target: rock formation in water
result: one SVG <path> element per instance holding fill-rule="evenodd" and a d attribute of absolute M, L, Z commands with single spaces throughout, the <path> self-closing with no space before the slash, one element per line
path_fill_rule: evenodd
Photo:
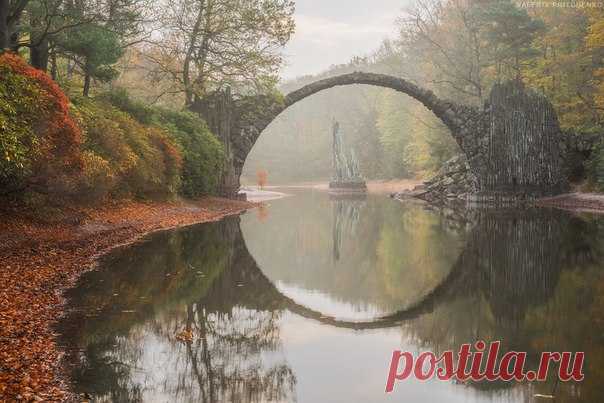
<path fill-rule="evenodd" d="M 339 124 L 338 122 L 334 122 L 332 127 L 333 145 L 332 151 L 333 153 L 333 161 L 334 175 L 329 185 L 330 189 L 345 189 L 362 190 L 366 189 L 366 184 L 360 173 L 359 163 L 353 149 L 346 150 Z"/>

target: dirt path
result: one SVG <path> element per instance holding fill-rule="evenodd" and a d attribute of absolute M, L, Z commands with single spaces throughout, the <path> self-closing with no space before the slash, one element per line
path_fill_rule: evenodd
<path fill-rule="evenodd" d="M 206 198 L 198 201 L 150 203 L 127 202 L 95 209 L 76 209 L 64 214 L 53 224 L 37 222 L 12 212 L 4 212 L 0 218 L 0 402 L 27 401 L 57 401 L 72 400 L 61 360 L 62 354 L 58 349 L 52 327 L 64 311 L 63 292 L 74 285 L 80 274 L 90 268 L 98 256 L 117 246 L 134 242 L 150 232 L 199 223 L 219 220 L 225 216 L 238 213 L 257 205 L 253 203 L 214 198 Z"/>

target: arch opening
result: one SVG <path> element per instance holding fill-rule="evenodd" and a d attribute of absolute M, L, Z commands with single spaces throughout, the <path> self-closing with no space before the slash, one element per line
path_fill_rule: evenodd
<path fill-rule="evenodd" d="M 468 156 L 467 144 L 463 141 L 463 127 L 466 120 L 468 111 L 474 111 L 473 115 L 477 113 L 473 108 L 456 105 L 450 102 L 439 99 L 432 91 L 423 89 L 405 79 L 387 75 L 372 73 L 356 72 L 328 78 L 311 83 L 287 94 L 282 101 L 265 108 L 269 111 L 258 117 L 254 117 L 240 127 L 238 132 L 247 140 L 242 142 L 248 146 L 236 151 L 235 160 L 236 175 L 242 175 L 248 156 L 254 146 L 266 128 L 292 106 L 314 95 L 329 89 L 337 87 L 360 85 L 365 85 L 389 89 L 405 95 L 419 102 L 437 118 L 447 129 L 448 133 L 454 140 L 461 152 Z M 251 176 L 251 170 L 247 169 L 247 177 Z"/>

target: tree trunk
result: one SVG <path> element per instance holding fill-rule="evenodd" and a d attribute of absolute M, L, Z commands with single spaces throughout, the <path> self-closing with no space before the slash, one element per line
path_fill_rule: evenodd
<path fill-rule="evenodd" d="M 41 70 L 46 71 L 48 67 L 49 53 L 48 39 L 43 39 L 39 44 L 30 48 L 30 62 L 32 66 Z"/>
<path fill-rule="evenodd" d="M 75 68 L 75 64 L 73 61 L 69 60 L 67 62 L 67 81 L 72 80 L 73 74 L 73 72 Z"/>
<path fill-rule="evenodd" d="M 52 79 L 56 81 L 57 79 L 57 70 L 58 66 L 57 65 L 56 50 L 53 50 L 51 53 L 50 57 L 51 65 L 51 75 Z"/>
<path fill-rule="evenodd" d="M 185 98 L 186 106 L 190 108 L 193 103 L 194 99 L 194 92 L 191 86 L 190 67 L 199 33 L 204 13 L 205 1 L 201 1 L 197 17 L 189 41 L 188 47 L 183 65 L 183 83 L 185 91 Z"/>
<path fill-rule="evenodd" d="M 20 33 L 19 30 L 14 30 L 11 35 L 10 37 L 9 44 L 10 49 L 16 54 L 19 50 L 21 46 L 19 43 L 19 37 Z M 11 32 L 11 28 L 9 26 L 9 32 Z"/>
<path fill-rule="evenodd" d="M 86 72 L 85 75 L 83 92 L 83 96 L 88 97 L 89 95 L 91 79 L 90 73 Z"/>
<path fill-rule="evenodd" d="M 11 1 L 7 0 L 0 0 L 0 50 L 10 48 L 16 52 L 19 48 L 18 40 L 19 36 L 18 28 L 21 17 L 29 1 L 30 0 L 14 0 L 12 3 L 12 8 L 10 5 Z M 10 13 L 12 9 L 12 15 Z"/>
<path fill-rule="evenodd" d="M 0 0 L 0 51 L 9 48 L 10 42 L 10 35 L 8 27 L 9 7 L 9 0 Z"/>

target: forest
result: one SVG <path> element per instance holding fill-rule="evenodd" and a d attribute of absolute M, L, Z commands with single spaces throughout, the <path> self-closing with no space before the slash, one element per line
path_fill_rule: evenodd
<path fill-rule="evenodd" d="M 3 199 L 28 204 L 89 202 L 125 198 L 148 199 L 182 196 L 191 197 L 218 193 L 224 158 L 224 147 L 199 116 L 190 112 L 188 106 L 219 88 L 230 86 L 240 94 L 273 90 L 281 60 L 279 50 L 293 33 L 293 3 L 286 0 L 241 2 L 230 0 L 152 2 L 145 0 L 72 1 L 1 1 L 0 6 L 0 73 L 0 125 L 2 132 L 0 147 L 0 187 Z"/>

